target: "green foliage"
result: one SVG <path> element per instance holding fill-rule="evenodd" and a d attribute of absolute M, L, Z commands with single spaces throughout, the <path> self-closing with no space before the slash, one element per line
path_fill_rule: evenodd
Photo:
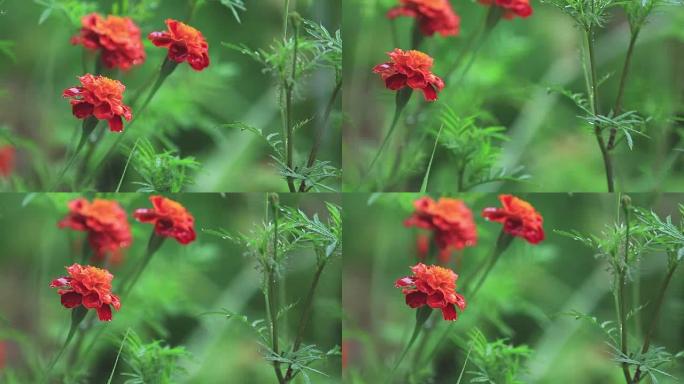
<path fill-rule="evenodd" d="M 470 361 L 479 369 L 476 371 L 468 371 L 473 377 L 469 382 L 474 383 L 509 384 L 522 384 L 520 377 L 524 360 L 532 354 L 532 350 L 525 345 L 517 346 L 510 345 L 506 339 L 499 339 L 492 342 L 488 341 L 483 333 L 479 329 L 475 328 L 470 333 Z"/>
<path fill-rule="evenodd" d="M 496 126 L 484 127 L 477 126 L 477 116 L 460 117 L 454 110 L 447 106 L 444 110 L 441 117 L 442 129 L 440 144 L 450 151 L 454 159 L 454 168 L 457 172 L 459 191 L 466 191 L 478 185 L 499 181 L 520 181 L 529 177 L 521 173 L 521 168 L 509 173 L 506 169 L 496 169 L 495 167 L 501 155 L 501 143 L 508 140 L 504 134 L 505 128 Z M 435 136 L 440 133 L 432 131 Z"/>
<path fill-rule="evenodd" d="M 319 56 L 322 63 L 335 71 L 337 82 L 341 81 L 342 61 L 342 54 L 343 48 L 342 43 L 341 32 L 339 29 L 332 34 L 322 25 L 313 22 L 309 20 L 304 20 L 305 28 L 306 31 L 317 44 L 317 46 L 321 53 Z"/>
<path fill-rule="evenodd" d="M 200 165 L 193 157 L 189 157 L 181 158 L 174 150 L 167 150 L 157 153 L 152 143 L 147 139 L 140 139 L 132 151 L 132 165 L 138 174 L 143 178 L 144 182 L 135 182 L 142 187 L 137 192 L 172 193 L 177 193 L 182 191 L 184 187 L 193 183 L 192 178 L 187 174 L 191 171 L 198 169 Z"/>
<path fill-rule="evenodd" d="M 553 4 L 565 13 L 572 17 L 579 26 L 585 30 L 588 30 L 595 27 L 602 27 L 609 21 L 609 9 L 619 4 L 619 1 L 613 0 L 546 0 L 542 2 Z"/>
<path fill-rule="evenodd" d="M 684 5 L 683 1 L 677 0 L 627 0 L 619 2 L 627 14 L 632 33 L 634 33 L 646 24 L 649 15 L 657 8 L 661 6 L 674 5 Z"/>
<path fill-rule="evenodd" d="M 129 330 L 123 349 L 123 359 L 128 368 L 120 375 L 128 377 L 125 384 L 136 384 L 157 383 L 162 384 L 174 382 L 173 378 L 180 373 L 182 373 L 182 369 L 177 364 L 179 359 L 188 357 L 188 352 L 182 347 L 171 347 L 163 345 L 160 341 L 154 341 L 146 344 L 136 332 Z"/>
<path fill-rule="evenodd" d="M 112 3 L 112 8 L 111 13 L 114 14 L 127 16 L 132 18 L 138 22 L 149 19 L 154 16 L 159 5 L 160 0 L 139 0 L 137 1 L 127 0 L 117 1 Z"/>
<path fill-rule="evenodd" d="M 56 11 L 62 12 L 74 26 L 79 25 L 82 17 L 91 12 L 95 11 L 97 7 L 97 4 L 93 2 L 84 2 L 80 0 L 34 0 L 35 3 L 45 8 L 40 15 L 38 22 L 38 24 L 42 24 Z"/>
<path fill-rule="evenodd" d="M 342 250 L 342 220 L 340 207 L 331 203 L 326 203 L 326 205 L 330 219 L 327 223 L 321 221 L 318 214 L 314 214 L 311 218 L 300 210 L 288 207 L 283 208 L 285 219 L 292 223 L 295 230 L 294 235 L 303 242 L 308 242 L 312 246 L 317 257 L 317 261 L 319 265 L 325 263 L 330 258 L 334 256 L 341 256 Z"/>
<path fill-rule="evenodd" d="M 240 23 L 241 21 L 239 16 L 239 12 L 245 12 L 246 8 L 245 4 L 243 0 L 218 0 L 221 4 L 227 7 L 233 15 L 237 22 Z M 207 1 L 205 0 L 196 0 L 199 1 Z"/>
<path fill-rule="evenodd" d="M 5 40 L 0 40 L 0 53 L 3 54 L 9 58 L 13 61 L 16 61 L 16 57 L 14 53 L 14 45 L 15 45 L 13 41 Z"/>

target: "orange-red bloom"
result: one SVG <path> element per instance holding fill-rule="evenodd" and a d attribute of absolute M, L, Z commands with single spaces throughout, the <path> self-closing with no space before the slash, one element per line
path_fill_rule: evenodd
<path fill-rule="evenodd" d="M 104 18 L 95 12 L 82 17 L 82 27 L 78 35 L 71 38 L 71 44 L 79 44 L 90 50 L 101 51 L 101 59 L 106 67 L 127 70 L 136 65 L 142 64 L 146 58 L 139 28 L 130 18 L 110 15 Z"/>
<path fill-rule="evenodd" d="M 194 217 L 179 203 L 170 199 L 160 196 L 151 196 L 150 199 L 153 205 L 153 209 L 137 209 L 134 213 L 134 217 L 139 221 L 145 223 L 152 223 L 155 227 L 155 232 L 158 236 L 175 238 L 180 244 L 187 244 L 195 240 L 196 236 L 194 228 Z"/>
<path fill-rule="evenodd" d="M 378 73 L 385 82 L 386 87 L 391 90 L 399 90 L 407 86 L 414 89 L 423 91 L 425 101 L 433 101 L 437 99 L 437 93 L 444 88 L 444 83 L 442 79 L 430 71 L 433 65 L 433 59 L 425 53 L 414 50 L 404 51 L 395 47 L 393 51 L 388 53 L 391 61 L 375 66 L 373 72 Z"/>
<path fill-rule="evenodd" d="M 422 197 L 414 202 L 415 212 L 403 223 L 408 227 L 414 226 L 432 231 L 436 243 L 440 250 L 440 259 L 444 262 L 448 261 L 451 251 L 463 249 L 464 247 L 473 246 L 477 243 L 477 230 L 471 211 L 463 201 L 451 198 L 440 198 L 437 202 L 429 197 Z"/>
<path fill-rule="evenodd" d="M 512 19 L 516 16 L 523 18 L 526 18 L 532 15 L 533 10 L 528 0 L 479 0 L 480 3 L 485 5 L 501 7 L 504 11 L 503 17 L 507 19 Z"/>
<path fill-rule="evenodd" d="M 10 176 L 14 169 L 15 163 L 15 149 L 11 146 L 8 145 L 0 147 L 0 176 L 6 178 Z"/>
<path fill-rule="evenodd" d="M 168 30 L 161 32 L 153 32 L 148 35 L 148 38 L 155 46 L 168 48 L 168 58 L 173 61 L 180 63 L 186 61 L 195 70 L 200 71 L 207 67 L 210 63 L 208 53 L 208 44 L 200 31 L 188 25 L 176 20 L 168 19 L 165 21 Z"/>
<path fill-rule="evenodd" d="M 449 0 L 400 0 L 401 5 L 391 9 L 387 14 L 388 18 L 393 19 L 400 16 L 406 16 L 416 18 L 422 34 L 429 36 L 439 33 L 443 36 L 457 35 L 460 30 L 460 18 L 454 11 Z"/>
<path fill-rule="evenodd" d="M 464 297 L 456 292 L 456 281 L 459 276 L 450 269 L 432 265 L 428 266 L 419 262 L 416 266 L 411 267 L 413 274 L 399 279 L 395 282 L 395 287 L 402 288 L 402 292 L 405 296 L 406 304 L 412 308 L 418 308 L 427 305 L 432 308 L 437 309 L 441 309 L 444 320 L 457 320 L 456 306 L 462 311 L 466 308 L 466 302 Z"/>
<path fill-rule="evenodd" d="M 92 203 L 84 198 L 79 198 L 69 202 L 69 214 L 57 224 L 61 228 L 70 228 L 75 230 L 88 232 L 88 240 L 94 252 L 95 257 L 100 260 L 110 253 L 115 259 L 119 258 L 121 249 L 130 246 L 132 240 L 132 236 L 126 213 L 117 201 L 94 198 Z"/>
<path fill-rule="evenodd" d="M 123 104 L 123 94 L 125 87 L 121 82 L 102 76 L 94 76 L 90 73 L 79 77 L 82 86 L 65 89 L 63 93 L 63 97 L 71 99 L 72 111 L 75 117 L 83 119 L 93 116 L 98 119 L 103 120 L 107 120 L 111 131 L 115 132 L 119 132 L 123 131 L 122 117 L 130 122 L 132 115 L 131 108 Z"/>
<path fill-rule="evenodd" d="M 536 244 L 544 240 L 545 236 L 543 228 L 543 217 L 534 208 L 531 204 L 523 200 L 512 195 L 500 195 L 499 199 L 502 205 L 502 208 L 485 208 L 481 215 L 488 220 L 502 223 L 504 226 L 503 230 L 510 235 L 523 238 L 532 244 Z"/>
<path fill-rule="evenodd" d="M 106 270 L 91 266 L 83 266 L 78 264 L 74 264 L 66 268 L 68 272 L 69 276 L 59 278 L 52 281 L 49 287 L 58 288 L 58 293 L 61 297 L 61 302 L 63 306 L 70 309 L 78 307 L 82 305 L 88 309 L 96 309 L 100 321 L 111 321 L 112 317 L 111 306 L 119 311 L 121 305 L 119 297 L 111 293 L 111 283 L 114 276 Z"/>

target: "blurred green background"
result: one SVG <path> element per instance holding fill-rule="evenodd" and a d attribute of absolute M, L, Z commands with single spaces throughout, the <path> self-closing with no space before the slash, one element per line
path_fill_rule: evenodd
<path fill-rule="evenodd" d="M 570 17 L 548 3 L 531 1 L 535 13 L 527 19 L 501 20 L 483 45 L 462 83 L 447 85 L 435 103 L 416 119 L 415 111 L 422 96 L 414 95 L 403 115 L 409 126 L 398 124 L 393 138 L 377 168 L 387 174 L 396 153 L 402 150 L 402 162 L 384 184 L 385 191 L 419 191 L 435 140 L 434 133 L 440 128 L 439 117 L 444 106 L 452 107 L 460 117 L 479 116 L 486 124 L 504 126 L 510 141 L 505 142 L 497 167 L 510 171 L 520 166 L 531 178 L 521 183 L 496 183 L 480 186 L 474 191 L 602 192 L 607 190 L 600 152 L 591 128 L 578 117 L 582 112 L 566 97 L 548 91 L 548 87 L 563 86 L 576 93 L 584 90 L 580 53 L 581 32 Z M 681 157 L 683 124 L 672 119 L 683 116 L 684 74 L 684 5 L 658 7 L 640 34 L 635 50 L 624 100 L 624 110 L 634 109 L 643 115 L 653 117 L 644 130 L 649 139 L 635 136 L 634 149 L 630 151 L 624 143 L 613 152 L 617 191 L 680 191 L 684 185 L 684 162 Z M 343 5 L 344 67 L 344 110 L 346 117 L 343 136 L 344 189 L 349 191 L 368 190 L 377 177 L 365 173 L 389 126 L 394 110 L 395 93 L 387 89 L 377 74 L 372 73 L 372 67 L 388 60 L 386 53 L 395 47 L 391 25 L 385 15 L 399 0 L 348 0 Z M 611 75 L 600 88 L 600 100 L 605 109 L 614 103 L 620 73 L 629 42 L 629 31 L 623 10 L 615 8 L 605 28 L 597 31 L 596 48 L 599 76 Z M 444 75 L 461 52 L 468 38 L 481 27 L 488 9 L 474 1 L 450 1 L 461 18 L 460 36 L 425 38 L 419 49 L 435 58 L 434 73 Z M 455 157 L 443 147 L 439 147 L 435 155 L 428 191 L 456 191 Z M 401 17 L 395 20 L 398 48 L 409 49 L 413 18 Z"/>
<path fill-rule="evenodd" d="M 261 65 L 240 52 L 225 47 L 220 43 L 243 44 L 252 49 L 268 49 L 276 39 L 282 39 L 283 0 L 248 1 L 244 12 L 238 11 L 241 22 L 237 22 L 230 9 L 217 0 L 205 0 L 197 8 L 190 24 L 200 30 L 208 41 L 211 65 L 201 72 L 195 72 L 186 64 L 179 65 L 126 136 L 126 148 L 121 148 L 121 154 L 113 157 L 96 184 L 89 187 L 113 192 L 121 175 L 126 158 L 137 136 L 151 139 L 160 152 L 162 147 L 175 150 L 183 157 L 194 156 L 202 166 L 191 174 L 196 182 L 186 190 L 206 192 L 227 191 L 285 191 L 288 186 L 275 169 L 268 144 L 256 135 L 220 125 L 242 121 L 259 128 L 266 134 L 281 133 L 276 84 L 271 75 L 263 73 Z M 11 46 L 14 58 L 0 54 L 0 124 L 3 134 L 0 143 L 9 138 L 19 145 L 17 170 L 13 190 L 48 191 L 47 179 L 56 175 L 66 157 L 65 152 L 73 149 L 82 123 L 72 115 L 68 101 L 61 97 L 62 90 L 78 84 L 77 76 L 83 75 L 82 47 L 70 45 L 69 40 L 80 29 L 80 19 L 67 17 L 94 11 L 107 15 L 117 1 L 43 0 L 39 1 L 3 0 L 0 4 L 0 41 Z M 109 72 L 127 86 L 125 102 L 150 78 L 156 75 L 167 51 L 153 46 L 147 39 L 148 32 L 165 30 L 164 19 L 171 18 L 186 20 L 191 0 L 127 0 L 130 9 L 136 10 L 133 19 L 141 28 L 147 56 L 146 62 L 125 73 Z M 303 83 L 293 110 L 297 121 L 316 116 L 323 110 L 335 84 L 335 74 L 322 67 Z M 290 8 L 334 31 L 340 28 L 340 1 L 290 0 Z M 338 124 L 331 124 L 319 153 L 319 159 L 330 161 L 336 168 L 341 166 L 340 130 Z M 313 141 L 315 121 L 299 129 L 295 148 L 298 162 L 303 162 Z M 99 159 L 114 140 L 115 134 L 105 131 L 93 159 Z M 121 191 L 137 191 L 140 177 L 130 169 Z M 54 3 L 54 10 L 42 24 L 38 23 L 42 13 Z M 327 182 L 339 190 L 339 179 Z M 63 12 L 59 5 L 64 5 L 69 12 Z"/>
<path fill-rule="evenodd" d="M 231 233 L 246 233 L 264 222 L 266 195 L 256 194 L 190 194 L 170 196 L 184 205 L 195 216 L 197 240 L 185 247 L 169 238 L 156 254 L 119 312 L 114 312 L 113 321 L 107 324 L 96 322 L 93 332 L 104 327 L 104 332 L 92 352 L 73 365 L 73 374 L 87 374 L 86 378 L 72 382 L 105 383 L 110 373 L 123 335 L 129 327 L 146 342 L 161 340 L 165 345 L 185 347 L 190 355 L 178 362 L 187 372 L 179 375 L 171 382 L 204 383 L 266 383 L 277 382 L 271 365 L 262 358 L 257 343 L 258 337 L 247 325 L 219 314 L 207 314 L 224 309 L 247 316 L 252 321 L 265 318 L 264 301 L 260 288 L 262 275 L 256 269 L 256 262 L 243 256 L 245 250 L 230 241 L 205 233 L 205 229 L 223 229 Z M 55 289 L 49 287 L 51 279 L 67 274 L 64 268 L 80 258 L 79 242 L 85 238 L 83 233 L 57 227 L 57 222 L 67 214 L 67 202 L 79 195 L 68 194 L 3 194 L 0 198 L 0 240 L 3 250 L 0 256 L 0 338 L 6 353 L 5 367 L 0 369 L 0 382 L 6 382 L 2 374 L 18 373 L 20 383 L 39 382 L 26 375 L 39 358 L 45 363 L 51 358 L 66 337 L 70 318 L 69 311 L 62 307 Z M 326 351 L 341 343 L 341 262 L 339 258 L 328 263 L 320 280 L 304 342 Z M 142 257 L 153 226 L 136 222 L 130 215 L 134 209 L 151 206 L 146 196 L 138 194 L 97 195 L 118 200 L 129 214 L 134 240 L 132 246 L 125 251 L 125 262 L 119 267 L 112 267 L 115 294 L 117 283 Z M 293 252 L 287 260 L 283 304 L 299 302 L 309 287 L 317 261 L 312 250 L 305 248 Z M 326 221 L 325 202 L 341 203 L 336 195 L 301 196 L 281 195 L 281 204 L 300 208 L 309 215 L 317 213 Z M 340 383 L 340 357 L 332 355 L 325 363 L 317 362 L 311 366 L 329 376 L 310 374 L 314 383 Z M 292 340 L 303 309 L 296 305 L 284 315 L 281 330 L 283 339 Z M 122 358 L 119 363 L 113 383 L 122 383 L 125 378 L 118 375 L 131 370 Z M 303 383 L 301 375 L 294 383 Z"/>
<path fill-rule="evenodd" d="M 608 265 L 593 258 L 595 251 L 554 231 L 576 230 L 584 234 L 596 235 L 614 223 L 618 210 L 618 197 L 606 194 L 528 194 L 519 196 L 530 202 L 544 217 L 545 241 L 533 246 L 518 238 L 501 257 L 474 300 L 466 299 L 468 306 L 455 323 L 434 359 L 426 364 L 417 366 L 411 352 L 404 359 L 401 372 L 413 371 L 412 379 L 402 381 L 399 374 L 396 382 L 417 383 L 456 383 L 466 356 L 468 333 L 476 326 L 491 340 L 507 337 L 513 345 L 527 344 L 534 352 L 522 365 L 524 372 L 520 380 L 525 383 L 625 383 L 621 370 L 611 359 L 610 350 L 603 333 L 597 326 L 568 314 L 572 311 L 579 311 L 597 317 L 599 322 L 616 319 Z M 420 194 L 346 194 L 343 201 L 346 213 L 344 237 L 345 247 L 343 275 L 343 342 L 345 353 L 343 376 L 346 383 L 375 383 L 384 381 L 406 343 L 415 324 L 415 311 L 406 305 L 401 290 L 394 287 L 395 280 L 411 274 L 409 267 L 417 263 L 416 240 L 419 229 L 404 227 L 403 222 L 413 211 L 413 202 Z M 449 266 L 458 273 L 457 292 L 469 278 L 478 264 L 492 252 L 501 224 L 484 221 L 480 215 L 482 208 L 500 206 L 497 195 L 472 193 L 453 196 L 465 200 L 474 213 L 479 235 L 477 246 L 463 249 L 460 269 L 454 256 Z M 680 268 L 673 278 L 653 341 L 675 355 L 684 348 L 684 276 Z M 641 278 L 639 292 L 643 303 L 653 301 L 663 278 L 667 258 L 664 254 L 644 253 L 639 268 Z M 631 195 L 634 206 L 652 209 L 663 217 L 670 214 L 675 223 L 679 223 L 678 204 L 684 203 L 684 194 L 652 195 Z M 425 358 L 448 323 L 434 313 L 430 325 L 434 328 L 431 340 L 424 349 Z M 681 379 L 684 375 L 684 366 L 680 358 L 675 364 L 660 367 L 665 371 Z M 471 360 L 460 383 L 468 383 L 474 377 L 467 372 L 477 370 Z M 652 318 L 652 308 L 649 304 L 640 313 L 644 325 Z M 679 381 L 660 375 L 658 383 L 673 383 Z M 630 344 L 636 349 L 636 339 Z M 422 342 L 418 339 L 413 350 Z"/>

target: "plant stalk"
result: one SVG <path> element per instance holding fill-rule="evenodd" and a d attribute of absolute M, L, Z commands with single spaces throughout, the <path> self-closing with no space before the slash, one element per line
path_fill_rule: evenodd
<path fill-rule="evenodd" d="M 294 353 L 298 351 L 301 345 L 308 321 L 310 317 L 313 303 L 314 294 L 326 263 L 322 261 L 319 265 L 315 273 L 304 303 L 304 311 L 300 320 L 297 335 L 293 344 L 292 353 Z M 290 365 L 287 370 L 285 377 L 285 381 L 289 381 L 294 377 L 293 372 L 292 365 Z"/>
<path fill-rule="evenodd" d="M 640 31 L 639 27 L 632 32 L 624 64 L 623 66 L 619 84 L 618 91 L 614 108 L 614 115 L 619 115 L 622 110 L 622 103 L 630 66 L 636 41 Z M 608 150 L 612 150 L 616 146 L 617 128 L 612 126 L 610 133 L 610 135 L 607 146 Z"/>
<path fill-rule="evenodd" d="M 74 336 L 77 330 L 79 325 L 82 321 L 87 313 L 87 308 L 80 306 L 73 309 L 71 313 L 71 323 L 69 331 L 66 339 L 62 346 L 58 352 L 54 357 L 45 372 L 44 378 L 43 382 L 47 384 L 50 382 L 51 373 L 57 363 L 68 347 Z"/>
<path fill-rule="evenodd" d="M 313 145 L 309 154 L 307 164 L 307 168 L 314 165 L 322 140 L 323 134 L 328 125 L 329 119 L 336 100 L 342 85 L 342 81 L 338 80 L 324 112 L 323 118 L 318 129 L 316 131 Z M 304 179 L 302 180 L 299 187 L 299 192 L 307 192 L 307 187 Z"/>
<path fill-rule="evenodd" d="M 629 215 L 630 209 L 628 205 L 624 203 L 624 196 L 623 199 L 623 211 L 625 216 L 624 219 L 626 227 L 623 263 L 619 271 L 618 283 L 619 285 L 618 289 L 619 315 L 621 342 L 621 353 L 626 357 L 628 353 L 628 339 L 627 320 L 626 297 L 626 269 L 629 255 L 630 233 L 630 219 Z M 624 376 L 627 384 L 631 384 L 631 375 L 629 370 L 629 366 L 625 361 L 621 365 Z"/>
<path fill-rule="evenodd" d="M 677 263 L 676 263 L 670 267 L 667 274 L 662 283 L 658 294 L 654 314 L 651 320 L 642 346 L 641 353 L 644 354 L 649 351 L 652 336 L 658 324 L 664 301 L 666 291 L 677 267 Z M 641 367 L 638 367 L 635 372 L 633 383 L 638 383 L 642 378 L 642 374 Z"/>
<path fill-rule="evenodd" d="M 381 145 L 371 163 L 367 172 L 369 175 L 372 171 L 375 164 L 381 155 L 389 140 L 396 127 L 399 120 L 402 112 L 405 108 L 412 94 L 412 88 L 406 87 L 398 91 L 396 95 L 395 104 L 395 110 L 391 125 L 383 140 Z"/>
<path fill-rule="evenodd" d="M 273 252 L 273 261 L 269 267 L 266 274 L 267 280 L 267 287 L 266 298 L 268 302 L 267 309 L 269 319 L 271 323 L 272 349 L 275 354 L 280 355 L 278 332 L 277 305 L 277 277 L 274 265 L 278 262 L 278 245 L 279 241 L 278 222 L 278 214 L 277 197 L 273 196 L 271 199 L 271 209 L 274 225 Z M 277 379 L 280 384 L 285 384 L 286 382 L 280 367 L 280 363 L 277 359 L 273 359 L 273 366 Z"/>
<path fill-rule="evenodd" d="M 588 51 L 590 71 L 590 90 L 592 103 L 592 107 L 594 115 L 600 115 L 600 110 L 598 96 L 598 83 L 593 38 L 593 28 L 589 27 L 586 32 L 586 38 L 588 47 Z M 609 151 L 602 134 L 602 128 L 597 123 L 594 128 L 594 132 L 601 152 L 607 181 L 608 192 L 614 192 L 614 179 L 612 161 Z"/>
<path fill-rule="evenodd" d="M 288 171 L 293 172 L 294 142 L 294 135 L 293 112 L 292 110 L 294 86 L 296 79 L 297 58 L 298 52 L 298 22 L 295 21 L 290 24 L 292 24 L 294 44 L 292 63 L 290 78 L 286 80 L 286 85 L 285 89 L 286 95 L 286 111 L 287 133 L 287 138 L 286 159 Z M 287 176 L 287 183 L 290 192 L 296 192 L 297 191 L 294 180 L 291 176 Z"/>
<path fill-rule="evenodd" d="M 161 246 L 166 238 L 157 235 L 153 230 L 148 241 L 145 254 L 142 260 L 133 275 L 128 275 L 127 278 L 122 281 L 122 287 L 124 287 L 121 295 L 122 298 L 126 298 L 139 279 L 145 269 L 156 252 Z"/>

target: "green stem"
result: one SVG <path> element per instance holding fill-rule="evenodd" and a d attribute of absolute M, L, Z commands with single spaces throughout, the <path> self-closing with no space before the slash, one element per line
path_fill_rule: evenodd
<path fill-rule="evenodd" d="M 417 309 L 416 316 L 416 322 L 412 333 L 410 338 L 394 365 L 390 373 L 386 382 L 388 384 L 392 383 L 395 376 L 402 362 L 415 342 L 419 335 L 422 329 L 424 324 L 432 313 L 432 308 L 426 305 L 425 305 Z"/>
<path fill-rule="evenodd" d="M 513 236 L 510 235 L 503 230 L 502 229 L 497 240 L 496 246 L 483 273 L 480 277 L 472 291 L 467 293 L 468 300 L 472 300 L 476 294 L 480 289 L 486 280 L 499 258 L 512 242 Z M 466 286 L 462 287 L 465 291 Z"/>
<path fill-rule="evenodd" d="M 87 142 L 89 136 L 93 131 L 99 123 L 99 120 L 92 116 L 87 118 L 82 122 L 81 135 L 75 149 L 72 153 L 65 166 L 59 174 L 55 182 L 50 190 L 55 191 L 57 187 L 61 184 L 63 178 L 66 173 L 74 164 L 78 156 Z"/>
<path fill-rule="evenodd" d="M 328 124 L 331 113 L 338 95 L 341 89 L 342 83 L 339 79 L 336 85 L 329 100 L 323 115 L 323 118 L 315 134 L 314 143 L 309 154 L 307 163 L 307 167 L 311 167 L 315 162 L 318 151 L 321 145 L 323 134 Z M 299 188 L 299 192 L 306 192 L 307 188 L 305 180 L 302 180 Z"/>
<path fill-rule="evenodd" d="M 479 265 L 473 274 L 473 276 L 477 276 L 483 268 L 487 267 L 485 271 L 480 277 L 472 291 L 467 290 L 469 281 L 467 280 L 462 289 L 467 300 L 471 301 L 479 290 L 486 280 L 489 274 L 500 257 L 508 248 L 513 241 L 514 237 L 506 233 L 502 230 L 497 239 L 496 245 L 489 258 Z M 428 356 L 426 362 L 432 361 L 442 343 L 446 340 L 455 323 L 456 322 L 451 322 L 440 336 L 436 344 Z"/>
<path fill-rule="evenodd" d="M 676 263 L 670 267 L 667 274 L 662 283 L 657 297 L 655 310 L 644 339 L 641 351 L 642 355 L 648 352 L 651 342 L 652 336 L 657 327 L 665 297 L 665 294 L 673 276 L 678 264 Z M 642 374 L 641 367 L 638 367 L 634 376 L 633 383 L 638 383 L 642 378 Z"/>
<path fill-rule="evenodd" d="M 268 302 L 267 309 L 268 315 L 271 325 L 272 347 L 273 352 L 279 356 L 280 354 L 278 330 L 277 307 L 277 275 L 275 269 L 278 259 L 279 230 L 278 223 L 278 205 L 277 198 L 274 194 L 271 199 L 271 211 L 273 218 L 274 226 L 273 249 L 273 259 L 267 271 L 267 290 L 266 297 Z M 274 360 L 273 363 L 275 374 L 279 383 L 282 384 L 286 383 L 285 379 L 281 370 L 279 361 Z"/>
<path fill-rule="evenodd" d="M 293 345 L 292 352 L 293 353 L 297 352 L 301 345 L 308 321 L 310 317 L 313 303 L 314 294 L 324 268 L 326 263 L 322 261 L 319 265 L 315 273 L 304 303 L 304 311 L 300 320 L 297 334 Z M 288 381 L 294 378 L 292 366 L 290 363 L 285 376 L 285 380 Z"/>
<path fill-rule="evenodd" d="M 616 116 L 620 114 L 622 109 L 622 101 L 626 87 L 626 83 L 636 41 L 640 31 L 639 27 L 632 32 L 627 52 L 620 79 L 616 101 L 614 108 L 614 115 Z M 614 148 L 616 143 L 617 128 L 612 126 L 607 146 L 610 151 Z"/>
<path fill-rule="evenodd" d="M 145 269 L 156 252 L 161 246 L 166 238 L 159 236 L 153 230 L 147 244 L 145 255 L 133 274 L 134 275 L 129 275 L 121 282 L 121 286 L 124 287 L 121 294 L 122 299 L 126 298 L 139 279 Z"/>
<path fill-rule="evenodd" d="M 590 26 L 586 31 L 586 37 L 588 49 L 588 53 L 590 74 L 590 91 L 592 104 L 592 108 L 594 115 L 600 115 L 600 107 L 598 97 L 598 83 L 593 38 L 593 30 Z M 607 181 L 608 192 L 614 192 L 614 181 L 612 161 L 609 151 L 602 134 L 602 129 L 600 125 L 596 124 L 594 128 L 594 132 L 601 152 Z"/>
<path fill-rule="evenodd" d="M 178 64 L 166 57 L 161 67 L 156 80 L 142 105 L 139 109 L 134 110 L 135 115 L 124 131 L 119 134 L 117 138 L 94 169 L 84 181 L 88 184 L 102 169 L 107 160 L 111 157 L 133 125 L 139 118 L 140 114 L 144 111 L 168 76 L 174 71 Z"/>
<path fill-rule="evenodd" d="M 288 171 L 294 172 L 293 166 L 294 148 L 294 137 L 293 133 L 294 127 L 293 111 L 292 110 L 294 85 L 296 81 L 297 56 L 298 54 L 298 21 L 292 22 L 294 45 L 290 78 L 286 82 L 286 109 L 287 131 L 287 140 L 286 159 Z M 297 192 L 292 176 L 287 176 L 287 183 L 290 192 Z"/>
<path fill-rule="evenodd" d="M 80 306 L 73 309 L 71 313 L 71 323 L 69 331 L 66 339 L 62 346 L 58 352 L 54 357 L 45 372 L 43 383 L 50 383 L 51 373 L 54 368 L 59 360 L 66 350 L 74 336 L 77 330 L 79 325 L 87 313 L 87 308 Z"/>
<path fill-rule="evenodd" d="M 623 202 L 624 219 L 626 227 L 624 250 L 624 254 L 622 264 L 618 271 L 619 275 L 618 280 L 618 293 L 619 315 L 621 342 L 621 353 L 626 357 L 628 353 L 628 339 L 627 320 L 626 297 L 625 291 L 626 281 L 626 269 L 629 255 L 630 233 L 630 219 L 629 215 L 630 209 L 628 205 Z M 627 362 L 623 362 L 621 365 L 624 376 L 627 384 L 631 384 L 631 376 L 629 370 L 629 366 Z"/>
<path fill-rule="evenodd" d="M 383 140 L 381 145 L 371 163 L 368 169 L 367 174 L 371 173 L 375 164 L 380 157 L 395 129 L 400 118 L 402 112 L 405 108 L 411 96 L 412 92 L 411 88 L 405 87 L 397 92 L 396 96 L 395 105 L 395 110 L 391 125 Z"/>

